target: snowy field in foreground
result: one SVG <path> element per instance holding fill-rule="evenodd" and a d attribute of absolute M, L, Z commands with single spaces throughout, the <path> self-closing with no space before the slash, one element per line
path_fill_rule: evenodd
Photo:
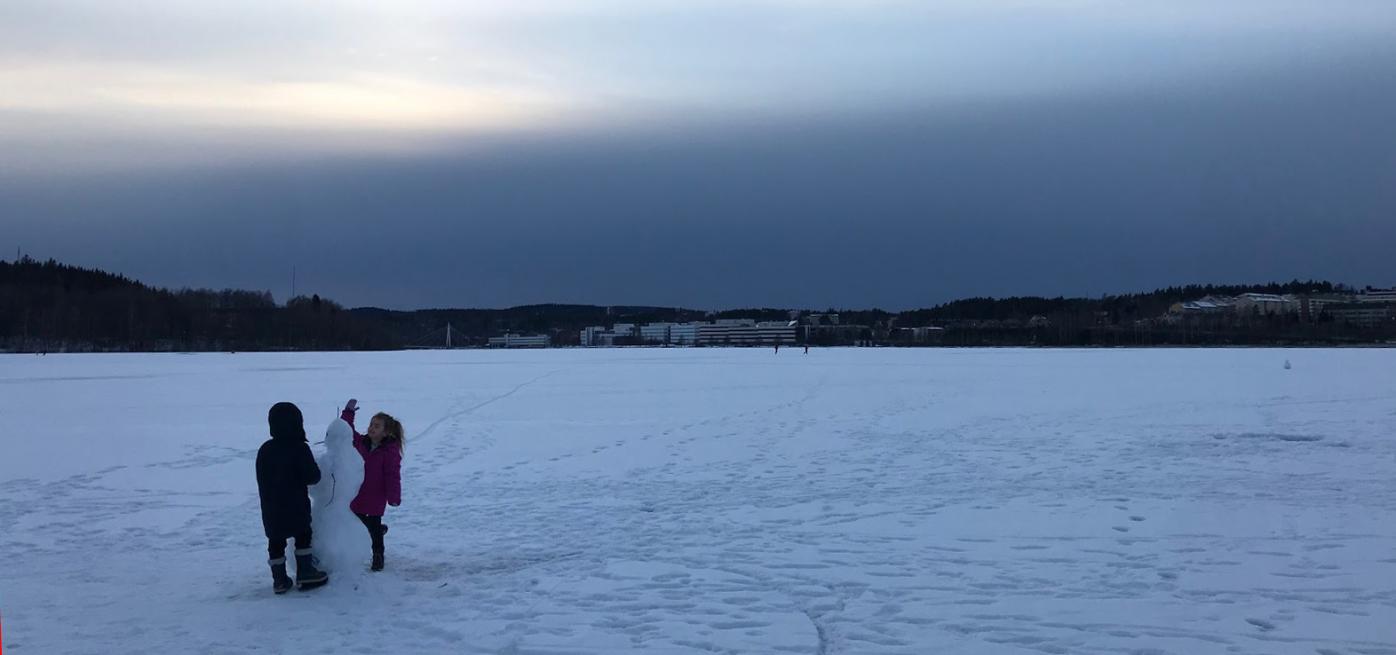
<path fill-rule="evenodd" d="M 0 610 L 6 654 L 109 653 L 866 653 L 1396 653 L 1396 350 L 813 350 L 625 350 L 315 354 L 0 356 Z M 313 441 L 350 395 L 368 411 L 393 411 L 407 428 L 403 507 L 390 510 L 386 572 L 337 576 L 326 589 L 272 596 L 252 468 L 270 404 L 287 399 L 301 406 Z"/>

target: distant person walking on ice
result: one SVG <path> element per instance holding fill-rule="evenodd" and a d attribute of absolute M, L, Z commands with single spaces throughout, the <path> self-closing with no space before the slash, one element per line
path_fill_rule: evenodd
<path fill-rule="evenodd" d="M 295 404 L 281 401 L 270 408 L 268 418 L 271 438 L 260 447 L 256 460 L 256 472 L 264 530 L 268 541 L 269 564 L 272 570 L 274 594 L 283 594 L 293 586 L 287 574 L 285 552 L 287 538 L 295 539 L 296 583 L 303 590 L 326 584 L 329 576 L 316 568 L 312 552 L 311 508 L 307 487 L 320 481 L 321 474 L 306 439 L 301 412 Z"/>
<path fill-rule="evenodd" d="M 384 567 L 384 536 L 389 528 L 382 521 L 387 506 L 399 507 L 401 503 L 400 471 L 405 441 L 401 422 L 389 415 L 381 412 L 372 416 L 367 434 L 354 433 L 354 446 L 364 458 L 364 478 L 358 494 L 349 506 L 368 529 L 372 542 L 371 571 L 381 571 Z M 349 399 L 340 415 L 352 428 L 357 408 L 357 400 Z"/>

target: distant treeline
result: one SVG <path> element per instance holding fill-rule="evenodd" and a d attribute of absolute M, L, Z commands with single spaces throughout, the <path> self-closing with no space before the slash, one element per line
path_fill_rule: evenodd
<path fill-rule="evenodd" d="M 295 297 L 279 306 L 266 291 L 187 289 L 175 291 L 151 287 L 118 274 L 26 258 L 13 262 L 0 261 L 0 349 L 19 352 L 62 351 L 353 350 L 375 350 L 445 346 L 448 322 L 454 346 L 483 345 L 489 337 L 508 332 L 558 334 L 563 344 L 584 326 L 623 321 L 702 320 L 706 312 L 667 308 L 540 305 L 501 309 L 445 309 L 394 311 L 372 308 L 349 309 L 317 295 Z"/>
<path fill-rule="evenodd" d="M 446 346 L 448 335 L 452 346 L 483 346 L 489 337 L 509 332 L 552 335 L 554 345 L 576 344 L 582 327 L 618 323 L 681 322 L 733 317 L 788 321 L 791 310 L 775 308 L 737 309 L 714 313 L 679 308 L 594 306 L 549 304 L 499 309 L 441 309 L 394 311 L 372 308 L 347 309 L 328 298 L 298 296 L 280 305 L 265 291 L 154 288 L 123 276 L 49 261 L 0 262 L 0 349 L 17 352 L 93 351 L 376 350 Z M 971 298 L 907 312 L 829 309 L 846 329 L 827 331 L 810 340 L 820 344 L 871 343 L 895 345 L 1108 345 L 1368 343 L 1396 338 L 1390 329 L 1359 329 L 1330 322 L 1304 322 L 1294 315 L 1237 320 L 1211 317 L 1167 325 L 1150 320 L 1166 312 L 1171 304 L 1208 295 L 1232 295 L 1248 292 L 1307 294 L 1349 290 L 1322 280 L 1260 285 L 1170 287 L 1147 293 L 1090 298 Z M 930 338 L 912 338 L 904 327 L 943 326 Z"/>
<path fill-rule="evenodd" d="M 1272 315 L 1243 315 L 1231 314 L 1164 317 L 1174 304 L 1210 296 L 1230 297 L 1248 293 L 1303 296 L 1355 292 L 1352 287 L 1325 281 L 1296 281 L 1246 285 L 1193 285 L 1168 287 L 1144 293 L 1106 295 L 1099 298 L 1034 297 L 972 298 L 953 301 L 933 308 L 903 312 L 897 316 L 896 325 L 937 325 L 946 329 L 932 340 L 938 345 L 967 346 L 1020 345 L 1063 346 L 1245 345 L 1333 345 L 1379 343 L 1396 339 L 1396 325 L 1361 327 L 1333 321 L 1329 316 L 1306 317 L 1296 313 Z"/>

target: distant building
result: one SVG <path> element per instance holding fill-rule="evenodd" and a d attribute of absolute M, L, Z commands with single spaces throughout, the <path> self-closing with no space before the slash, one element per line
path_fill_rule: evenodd
<path fill-rule="evenodd" d="M 634 324 L 622 323 L 609 328 L 602 326 L 592 326 L 583 329 L 579 336 L 579 345 L 586 347 L 610 347 L 616 345 L 618 340 L 623 343 L 632 344 L 640 337 L 640 328 Z"/>
<path fill-rule="evenodd" d="M 618 338 L 624 342 L 633 342 L 633 338 L 630 333 L 618 334 L 608 328 L 597 326 L 582 329 L 579 341 L 580 345 L 587 347 L 609 347 L 617 345 Z"/>
<path fill-rule="evenodd" d="M 799 328 L 794 325 L 795 321 L 780 321 L 759 323 L 752 319 L 722 319 L 712 322 L 629 324 L 617 324 L 609 329 L 601 326 L 586 327 L 580 332 L 579 341 L 582 346 L 605 347 L 620 344 L 677 345 L 689 346 L 698 345 L 751 345 L 796 343 Z"/>
<path fill-rule="evenodd" d="M 581 332 L 579 341 L 580 345 L 586 347 L 602 345 L 602 335 L 606 335 L 610 334 L 609 330 L 603 326 L 592 326 L 584 328 Z"/>
<path fill-rule="evenodd" d="M 1333 294 L 1329 295 L 1320 295 L 1304 296 L 1299 299 L 1299 311 L 1302 318 L 1307 321 L 1316 321 L 1321 315 L 1325 314 L 1328 307 L 1354 302 L 1352 297 Z"/>
<path fill-rule="evenodd" d="M 655 323 L 640 325 L 622 323 L 610 328 L 599 326 L 585 327 L 580 334 L 580 345 L 590 347 L 610 347 L 618 344 L 681 345 L 693 346 L 697 344 L 699 327 L 708 323 Z M 753 325 L 753 321 L 746 322 Z"/>
<path fill-rule="evenodd" d="M 502 336 L 494 337 L 489 338 L 488 343 L 489 347 L 498 348 L 520 348 L 524 347 L 543 348 L 551 347 L 551 337 L 548 335 L 529 335 L 507 334 Z"/>
<path fill-rule="evenodd" d="M 1359 294 L 1356 298 L 1356 302 L 1369 303 L 1396 303 L 1396 287 L 1389 289 L 1368 289 Z"/>
<path fill-rule="evenodd" d="M 647 344 L 666 344 L 670 343 L 672 323 L 654 323 L 640 326 L 639 331 L 641 342 Z"/>
<path fill-rule="evenodd" d="M 803 326 L 805 340 L 810 343 L 827 344 L 853 343 L 866 338 L 871 335 L 869 326 L 853 324 L 835 324 L 809 325 Z"/>
<path fill-rule="evenodd" d="M 1274 315 L 1296 313 L 1300 310 L 1300 304 L 1295 296 L 1257 293 L 1244 293 L 1235 298 L 1234 308 L 1236 313 L 1240 315 L 1258 314 L 1263 315 Z"/>
<path fill-rule="evenodd" d="M 676 345 L 697 345 L 698 331 L 702 323 L 683 323 L 671 325 L 669 329 L 669 343 Z"/>
<path fill-rule="evenodd" d="M 699 324 L 697 331 L 697 344 L 702 345 L 762 345 L 795 343 L 797 328 L 787 322 L 773 322 L 757 324 L 752 320 L 738 319 L 721 321 L 713 324 Z"/>
<path fill-rule="evenodd" d="M 944 327 L 925 326 L 921 327 L 895 328 L 891 332 L 898 340 L 922 343 L 928 343 L 939 342 L 943 337 L 945 331 Z"/>
<path fill-rule="evenodd" d="M 1176 303 L 1170 307 L 1170 313 L 1186 315 L 1191 314 L 1220 314 L 1231 313 L 1234 309 L 1236 303 L 1234 299 L 1217 296 L 1207 296 L 1199 300 Z"/>
<path fill-rule="evenodd" d="M 1390 325 L 1396 320 L 1396 304 L 1367 302 L 1356 302 L 1352 303 L 1327 305 L 1324 309 L 1325 313 L 1333 317 L 1336 321 L 1359 327 L 1380 327 Z"/>

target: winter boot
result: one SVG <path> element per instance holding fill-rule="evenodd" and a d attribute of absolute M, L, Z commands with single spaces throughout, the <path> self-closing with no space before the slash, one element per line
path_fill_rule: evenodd
<path fill-rule="evenodd" d="M 311 549 L 297 549 L 295 557 L 297 566 L 296 581 L 298 588 L 302 590 L 312 589 L 328 583 L 328 575 L 316 567 Z"/>
<path fill-rule="evenodd" d="M 293 586 L 293 580 L 287 575 L 286 566 L 286 559 L 285 561 L 285 557 L 269 560 L 272 572 L 273 580 L 273 592 L 278 595 L 283 594 L 290 590 Z"/>
<path fill-rule="evenodd" d="M 381 550 L 375 550 L 372 556 L 371 571 L 382 571 L 384 567 L 384 552 Z M 379 528 L 379 539 L 381 540 L 383 535 L 386 535 L 388 528 L 388 524 L 381 524 Z"/>

